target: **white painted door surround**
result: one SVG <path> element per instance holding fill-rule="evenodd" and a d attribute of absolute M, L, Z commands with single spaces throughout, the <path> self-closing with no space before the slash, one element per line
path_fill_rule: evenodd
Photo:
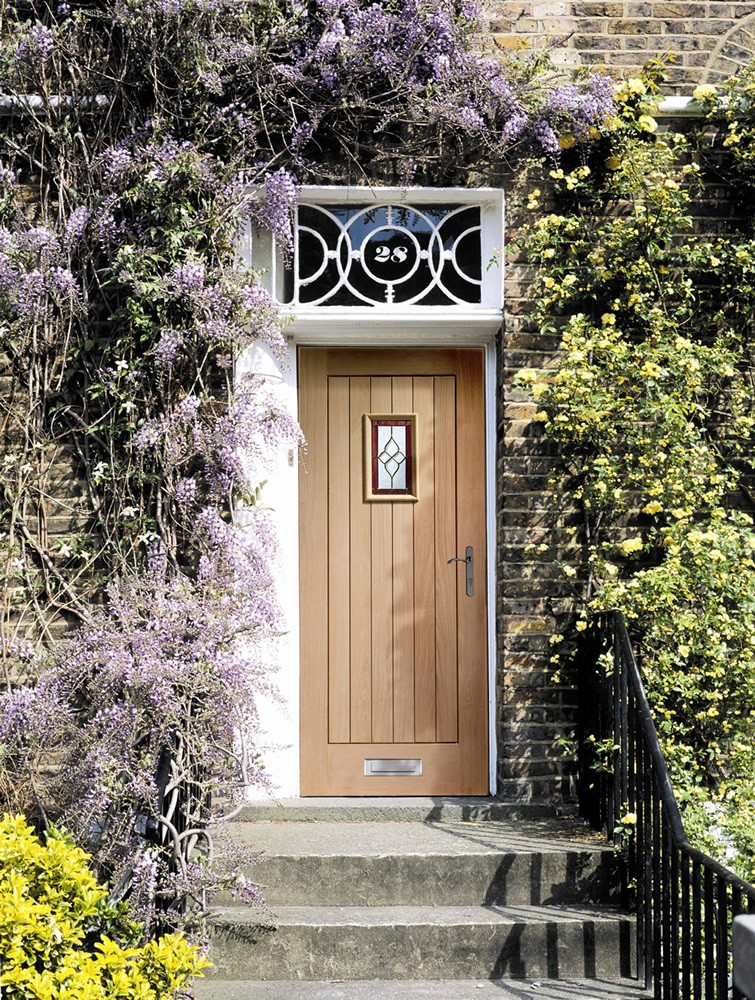
<path fill-rule="evenodd" d="M 487 591 L 491 596 L 488 614 L 489 766 L 491 792 L 495 786 L 495 742 L 493 696 L 495 689 L 494 581 L 495 363 L 495 337 L 501 322 L 503 278 L 502 270 L 503 196 L 498 190 L 353 188 L 315 187 L 303 189 L 296 224 L 296 252 L 288 271 L 269 239 L 247 235 L 242 248 L 249 265 L 264 272 L 264 280 L 290 318 L 285 330 L 291 349 L 287 362 L 279 363 L 261 346 L 244 354 L 239 372 L 256 372 L 268 378 L 288 410 L 296 416 L 298 389 L 296 351 L 299 345 L 357 347 L 477 347 L 485 349 Z M 276 577 L 287 628 L 274 650 L 278 696 L 260 700 L 260 752 L 276 798 L 300 795 L 299 734 L 299 565 L 298 520 L 299 462 L 308 462 L 307 451 L 278 456 L 267 472 L 261 500 L 271 512 L 280 542 Z M 456 264 L 455 252 L 474 259 Z"/>

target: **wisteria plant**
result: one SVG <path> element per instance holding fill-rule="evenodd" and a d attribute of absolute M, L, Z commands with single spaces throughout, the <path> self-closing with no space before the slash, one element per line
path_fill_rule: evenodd
<path fill-rule="evenodd" d="M 0 783 L 4 798 L 42 825 L 61 821 L 92 854 L 113 893 L 131 895 L 145 921 L 174 923 L 203 908 L 202 889 L 213 882 L 211 821 L 236 807 L 247 784 L 264 780 L 255 753 L 255 696 L 270 683 L 274 638 L 282 626 L 271 582 L 273 540 L 260 494 L 265 462 L 279 447 L 297 448 L 300 431 L 262 380 L 238 375 L 237 362 L 248 346 L 261 343 L 280 356 L 286 345 L 273 299 L 237 255 L 242 226 L 271 231 L 284 255 L 291 248 L 292 214 L 301 182 L 469 183 L 470 178 L 494 177 L 518 155 L 549 156 L 589 137 L 614 110 L 611 82 L 596 73 L 576 83 L 543 82 L 541 57 L 507 64 L 477 49 L 477 13 L 467 0 L 73 0 L 0 6 L 0 91 L 3 162 L 0 171 L 0 349 L 4 366 L 2 406 L 3 659 L 7 688 L 0 720 Z M 21 665 L 35 684 L 12 691 Z"/>

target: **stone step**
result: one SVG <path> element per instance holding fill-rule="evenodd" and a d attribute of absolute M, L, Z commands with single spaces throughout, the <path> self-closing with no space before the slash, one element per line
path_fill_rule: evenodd
<path fill-rule="evenodd" d="M 614 981 L 600 979 L 584 980 L 474 980 L 311 982 L 279 981 L 219 981 L 197 980 L 194 987 L 197 1000 L 642 1000 L 653 996 L 652 991 L 645 991 L 635 980 L 625 979 Z"/>
<path fill-rule="evenodd" d="M 273 926 L 260 926 L 259 914 L 250 909 L 231 908 L 218 912 L 214 920 L 210 956 L 214 964 L 213 978 L 235 980 L 384 980 L 538 978 L 617 978 L 631 976 L 634 969 L 633 918 L 601 907 L 523 906 L 436 906 L 277 907 Z"/>
<path fill-rule="evenodd" d="M 616 853 L 603 842 L 589 842 L 586 829 L 555 821 L 534 820 L 528 823 L 450 822 L 439 824 L 386 822 L 342 823 L 330 822 L 234 823 L 232 840 L 243 848 L 241 853 L 261 852 L 262 860 L 244 872 L 259 886 L 269 906 L 420 905 L 444 906 L 484 904 L 533 905 L 546 903 L 607 902 L 616 898 L 620 873 Z M 231 901 L 222 897 L 216 901 L 223 904 Z"/>
<path fill-rule="evenodd" d="M 513 804 L 517 801 L 521 803 L 543 801 L 570 803 L 576 801 L 576 793 L 575 776 L 566 774 L 560 775 L 542 775 L 530 778 L 502 778 L 499 782 L 500 793 Z"/>
<path fill-rule="evenodd" d="M 333 822 L 394 822 L 399 821 L 436 823 L 450 821 L 480 821 L 531 820 L 557 816 L 561 812 L 552 803 L 508 802 L 488 797 L 438 797 L 428 797 L 294 798 L 273 800 L 267 799 L 250 802 L 241 809 L 237 818 L 239 822 Z"/>

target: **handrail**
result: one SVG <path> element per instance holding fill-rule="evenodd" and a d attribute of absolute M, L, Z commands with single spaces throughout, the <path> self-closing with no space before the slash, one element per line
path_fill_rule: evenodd
<path fill-rule="evenodd" d="M 745 910 L 755 914 L 755 888 L 723 865 L 689 843 L 623 616 L 617 609 L 596 615 L 595 627 L 586 632 L 580 652 L 580 803 L 583 814 L 596 826 L 604 829 L 626 856 L 623 900 L 637 911 L 637 951 L 639 975 L 658 1000 L 747 1000 L 730 979 L 731 920 Z M 612 669 L 605 669 L 599 662 L 601 651 L 612 650 Z"/>

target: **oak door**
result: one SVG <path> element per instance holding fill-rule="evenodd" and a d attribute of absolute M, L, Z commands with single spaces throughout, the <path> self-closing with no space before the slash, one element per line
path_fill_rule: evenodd
<path fill-rule="evenodd" d="M 484 398 L 483 353 L 480 349 L 365 349 L 301 347 L 298 354 L 300 419 L 307 443 L 300 474 L 301 618 L 301 787 L 303 795 L 457 795 L 488 793 Z"/>

